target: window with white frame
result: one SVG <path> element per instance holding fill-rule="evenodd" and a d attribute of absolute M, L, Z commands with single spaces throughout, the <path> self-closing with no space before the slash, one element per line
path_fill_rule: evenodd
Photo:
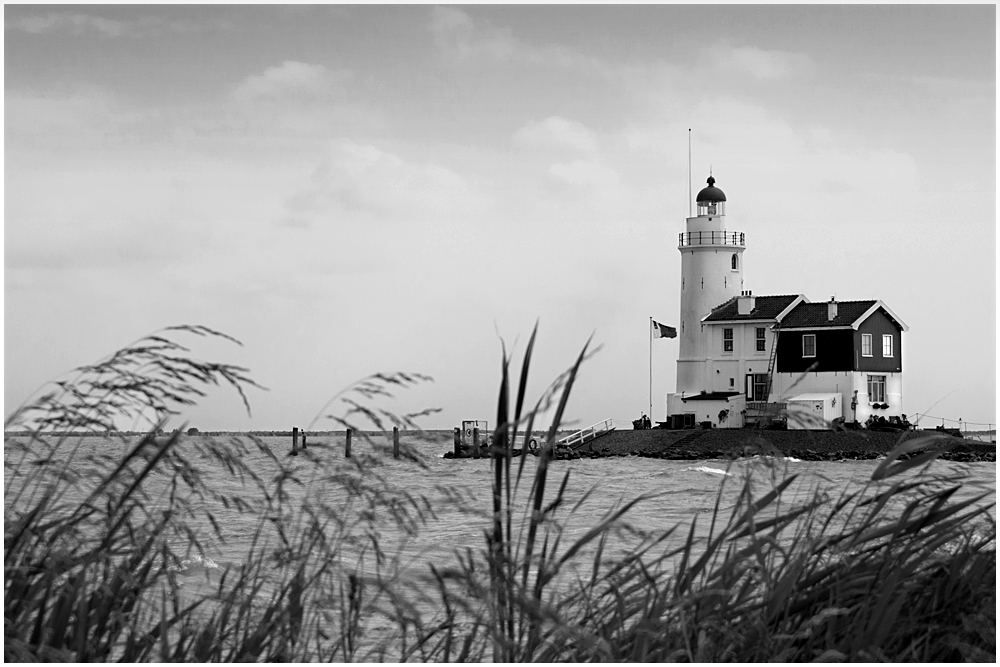
<path fill-rule="evenodd" d="M 861 352 L 862 356 L 867 357 L 873 356 L 872 347 L 872 334 L 862 334 L 862 339 Z"/>
<path fill-rule="evenodd" d="M 767 401 L 767 374 L 753 374 L 753 401 Z"/>
<path fill-rule="evenodd" d="M 885 385 L 886 375 L 868 375 L 868 388 L 869 402 L 876 403 L 881 403 L 885 402 Z"/>
<path fill-rule="evenodd" d="M 733 328 L 723 328 L 723 352 L 733 352 L 734 348 L 734 343 Z"/>
<path fill-rule="evenodd" d="M 815 334 L 805 334 L 802 338 L 802 357 L 816 357 L 816 338 Z"/>
<path fill-rule="evenodd" d="M 763 327 L 756 327 L 756 351 L 761 352 L 766 351 L 766 329 Z"/>
<path fill-rule="evenodd" d="M 890 334 L 884 334 L 882 337 L 882 356 L 888 358 L 893 356 L 893 336 Z"/>

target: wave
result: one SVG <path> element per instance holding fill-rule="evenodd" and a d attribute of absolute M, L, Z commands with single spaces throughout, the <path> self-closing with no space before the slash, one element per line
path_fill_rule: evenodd
<path fill-rule="evenodd" d="M 802 459 L 790 456 L 779 456 L 763 455 L 758 454 L 744 460 L 759 460 L 772 461 L 797 462 L 802 462 Z"/>
<path fill-rule="evenodd" d="M 180 563 L 168 566 L 168 570 L 175 571 L 184 574 L 192 574 L 198 571 L 215 570 L 222 570 L 223 568 L 212 559 L 208 557 L 204 557 L 196 554 L 188 558 L 182 559 Z"/>
<path fill-rule="evenodd" d="M 698 466 L 696 467 L 688 468 L 685 470 L 702 472 L 706 473 L 713 474 L 728 476 L 732 476 L 732 473 L 722 470 L 705 466 Z"/>

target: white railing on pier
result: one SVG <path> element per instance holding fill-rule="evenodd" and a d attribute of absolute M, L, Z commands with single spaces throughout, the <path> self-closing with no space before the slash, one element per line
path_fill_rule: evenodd
<path fill-rule="evenodd" d="M 582 444 L 614 429 L 611 418 L 607 419 L 573 433 L 555 442 L 557 446 L 573 446 L 578 444 Z"/>

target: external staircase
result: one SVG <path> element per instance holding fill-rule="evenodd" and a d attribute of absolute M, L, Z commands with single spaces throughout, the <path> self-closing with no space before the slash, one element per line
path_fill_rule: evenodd
<path fill-rule="evenodd" d="M 568 447 L 574 450 L 591 441 L 614 430 L 613 419 L 609 418 L 595 424 L 575 432 L 556 441 L 556 447 Z"/>
<path fill-rule="evenodd" d="M 762 428 L 766 426 L 777 417 L 783 404 L 775 402 L 770 402 L 771 393 L 773 386 L 773 378 L 776 367 L 776 361 L 780 331 L 780 323 L 776 323 L 772 328 L 774 334 L 772 344 L 768 365 L 764 394 L 764 403 L 758 407 L 756 418 L 756 428 Z"/>
<path fill-rule="evenodd" d="M 776 323 L 773 328 L 774 335 L 768 364 L 767 377 L 764 395 L 765 401 L 769 399 L 773 383 L 773 375 L 776 365 L 776 360 L 780 330 L 780 323 Z"/>
<path fill-rule="evenodd" d="M 683 437 L 670 445 L 669 444 L 669 449 L 678 449 L 683 447 L 709 432 L 705 430 L 692 430 Z"/>

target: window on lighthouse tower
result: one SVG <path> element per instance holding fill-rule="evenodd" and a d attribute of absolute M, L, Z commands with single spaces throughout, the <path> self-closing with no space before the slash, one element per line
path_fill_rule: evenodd
<path fill-rule="evenodd" d="M 732 270 L 738 270 L 738 255 L 734 253 L 732 256 L 731 261 Z"/>

